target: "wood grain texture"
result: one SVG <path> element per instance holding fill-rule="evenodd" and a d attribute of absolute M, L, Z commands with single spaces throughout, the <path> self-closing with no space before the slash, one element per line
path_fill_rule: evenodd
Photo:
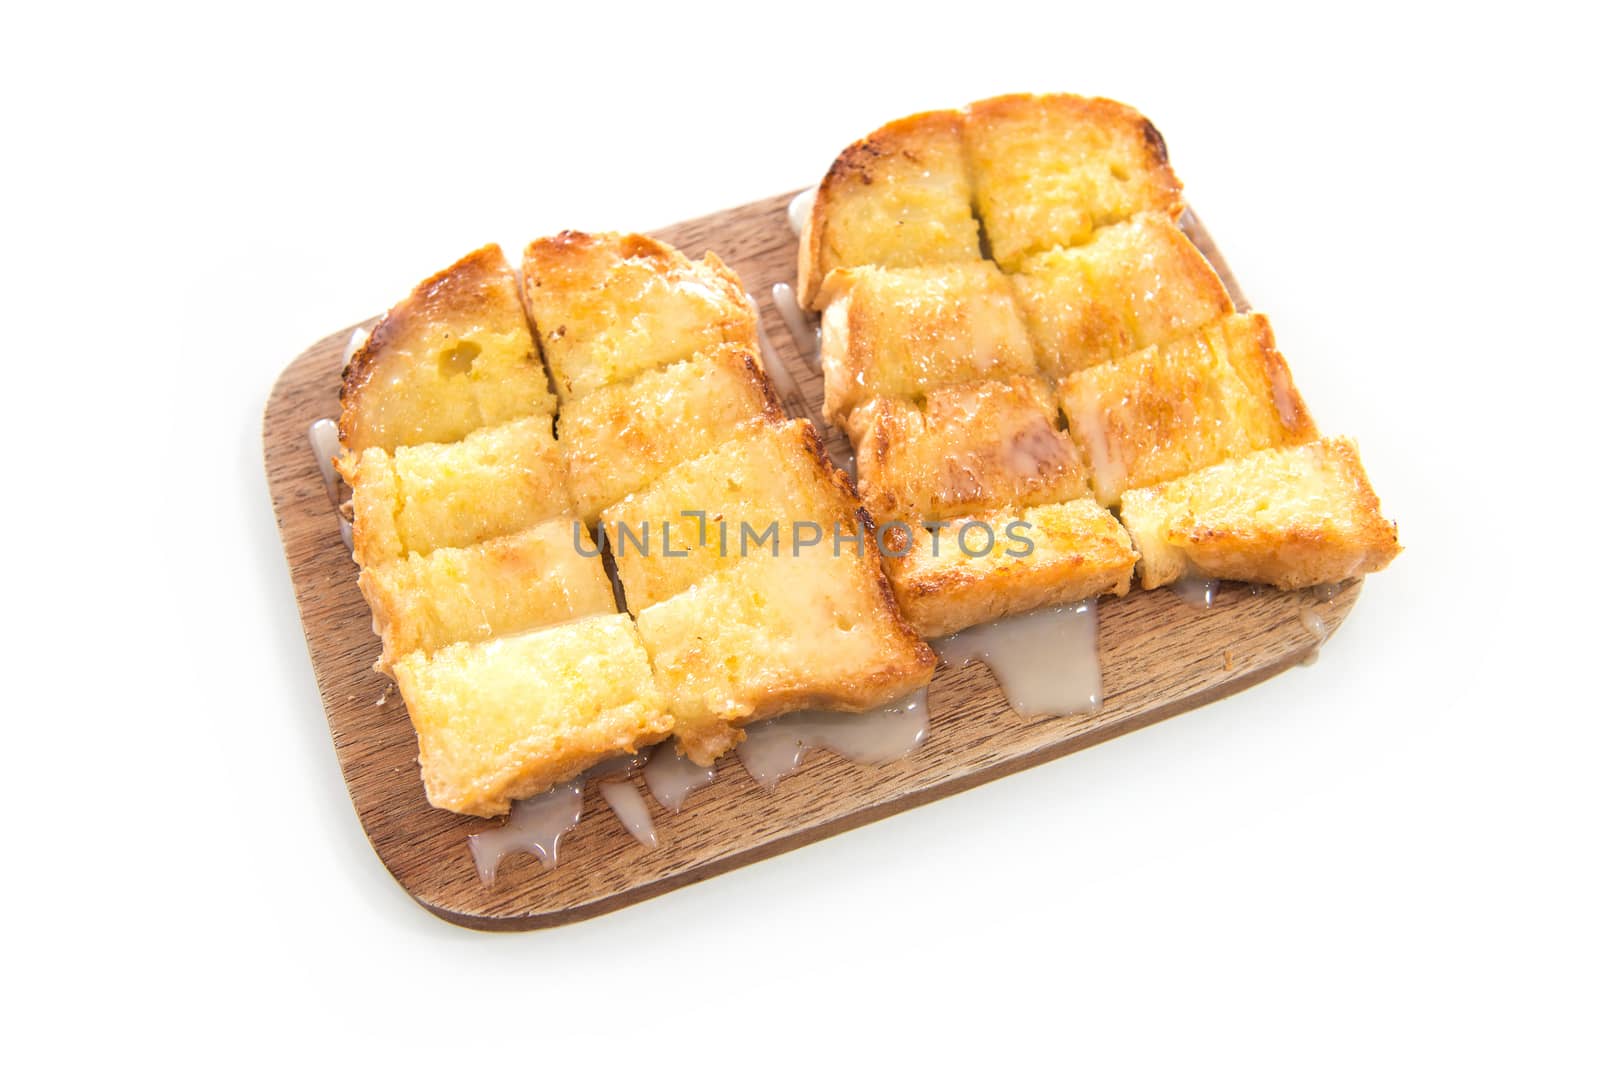
<path fill-rule="evenodd" d="M 561 841 L 559 867 L 546 873 L 531 855 L 507 857 L 492 888 L 480 885 L 465 838 L 486 822 L 433 809 L 425 801 L 416 761 L 416 742 L 403 705 L 391 683 L 371 669 L 380 649 L 308 441 L 307 427 L 316 418 L 337 416 L 339 369 L 349 328 L 319 341 L 288 366 L 273 389 L 264 417 L 264 462 L 309 649 L 340 765 L 362 825 L 384 865 L 420 904 L 449 921 L 481 929 L 527 929 L 566 923 L 603 913 L 1059 757 L 1246 688 L 1304 660 L 1319 644 L 1299 619 L 1302 609 L 1312 606 L 1331 632 L 1345 618 L 1361 590 L 1358 581 L 1323 603 L 1310 593 L 1255 592 L 1227 584 L 1210 610 L 1193 609 L 1165 590 L 1100 603 L 1100 644 L 1106 700 L 1096 715 L 1025 721 L 1011 711 L 985 667 L 941 668 L 930 691 L 931 732 L 923 749 L 889 766 L 863 768 L 821 750 L 809 755 L 802 770 L 769 792 L 757 787 L 732 755 L 719 762 L 717 779 L 673 815 L 648 800 L 661 842 L 653 851 L 634 841 L 603 804 L 593 783 L 585 789 L 585 819 Z M 794 282 L 795 240 L 786 223 L 787 194 L 672 227 L 657 234 L 693 256 L 712 248 L 735 269 L 758 300 L 766 333 L 814 412 L 821 412 L 822 380 L 816 364 L 799 356 L 770 297 L 773 283 Z M 1216 255 L 1208 236 L 1186 217 L 1203 251 Z M 1226 268 L 1214 261 L 1241 303 Z"/>

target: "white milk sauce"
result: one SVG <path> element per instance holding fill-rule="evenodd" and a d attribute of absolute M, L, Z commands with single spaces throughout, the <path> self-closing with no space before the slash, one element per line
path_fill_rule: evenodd
<path fill-rule="evenodd" d="M 817 192 L 817 187 L 811 187 L 797 194 L 790 202 L 787 212 L 789 225 L 792 231 L 797 237 L 801 235 L 806 221 L 811 213 Z"/>
<path fill-rule="evenodd" d="M 366 342 L 370 336 L 369 331 L 362 327 L 358 327 L 352 331 L 343 351 L 342 358 L 342 365 L 348 365 L 353 356 Z"/>
<path fill-rule="evenodd" d="M 982 624 L 931 643 L 944 661 L 958 667 L 979 660 L 989 667 L 1016 713 L 1025 717 L 1098 712 L 1103 701 L 1101 668 L 1097 653 L 1097 603 L 1092 599 L 1069 605 L 1047 607 Z"/>
<path fill-rule="evenodd" d="M 1213 606 L 1216 594 L 1221 585 L 1221 581 L 1194 573 L 1189 573 L 1170 586 L 1171 591 L 1186 604 L 1194 608 L 1208 609 Z"/>
<path fill-rule="evenodd" d="M 679 812 L 688 796 L 694 791 L 711 783 L 716 775 L 714 769 L 700 766 L 678 752 L 675 744 L 669 740 L 656 746 L 644 768 L 643 775 L 650 792 L 661 805 L 670 812 Z"/>
<path fill-rule="evenodd" d="M 634 783 L 629 780 L 612 780 L 599 783 L 598 788 L 600 794 L 617 818 L 620 824 L 637 840 L 648 848 L 655 848 L 659 842 L 650 816 L 647 804 Z"/>
<path fill-rule="evenodd" d="M 923 743 L 928 731 L 927 695 L 925 687 L 881 707 L 860 714 L 813 711 L 801 711 L 746 727 L 747 738 L 735 750 L 742 764 L 756 782 L 767 790 L 775 787 L 780 780 L 798 770 L 807 751 L 814 748 L 823 748 L 860 764 L 886 764 L 909 755 Z"/>
<path fill-rule="evenodd" d="M 578 823 L 582 813 L 583 778 L 555 786 L 545 793 L 513 803 L 509 817 L 502 826 L 470 835 L 467 841 L 481 881 L 486 886 L 493 883 L 498 865 L 506 856 L 518 852 L 527 852 L 536 856 L 545 870 L 556 867 L 559 842 L 564 834 Z"/>
<path fill-rule="evenodd" d="M 821 336 L 820 320 L 805 311 L 800 305 L 793 287 L 785 283 L 777 283 L 771 289 L 773 301 L 784 321 L 797 352 L 803 357 L 814 360 L 820 352 Z"/>

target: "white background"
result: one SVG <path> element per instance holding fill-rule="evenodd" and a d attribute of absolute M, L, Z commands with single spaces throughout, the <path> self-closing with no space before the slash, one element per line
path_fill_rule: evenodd
<path fill-rule="evenodd" d="M 173 1059 L 354 1055 L 470 1065 L 566 1059 L 904 1061 L 1039 1055 L 1085 1063 L 1595 1062 L 1597 924 L 1594 651 L 1595 81 L 1587 29 L 1531 3 L 1496 10 L 1131 4 L 874 8 L 867 4 L 606 7 L 525 3 L 504 8 L 82 8 L 8 14 L 0 68 L 8 442 L 5 751 L 5 1042 L 35 1059 L 158 1051 Z M 368 848 L 340 780 L 301 636 L 260 466 L 260 411 L 278 370 L 314 339 L 384 308 L 421 278 L 487 239 L 519 245 L 558 228 L 647 229 L 813 182 L 845 143 L 900 114 L 1022 89 L 1101 93 L 1135 103 L 1161 126 L 1187 191 L 1276 333 L 1323 429 L 1355 436 L 1408 551 L 1368 589 L 1317 665 L 1116 742 L 607 917 L 544 933 L 491 936 L 452 928 L 415 907 Z"/>

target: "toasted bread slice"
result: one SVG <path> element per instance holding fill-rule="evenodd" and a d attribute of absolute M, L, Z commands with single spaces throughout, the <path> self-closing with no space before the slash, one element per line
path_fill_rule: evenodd
<path fill-rule="evenodd" d="M 1095 494 L 1103 505 L 1113 506 L 1127 490 L 1170 479 L 1230 457 L 1263 448 L 1305 442 L 1317 437 L 1313 422 L 1274 343 L 1270 323 L 1260 314 L 1229 316 L 1181 338 L 1069 375 L 1058 392 L 1071 434 L 1089 461 Z"/>
<path fill-rule="evenodd" d="M 1181 186 L 1169 165 L 1164 141 L 1151 123 L 1131 107 L 1110 100 L 1061 94 L 1001 96 L 970 105 L 964 132 L 977 206 L 994 258 L 1007 272 L 1016 270 L 1028 256 L 1059 246 L 1072 246 L 1088 241 L 1095 228 L 1127 220 L 1139 212 L 1152 212 L 1175 218 L 1181 213 Z"/>
<path fill-rule="evenodd" d="M 464 548 L 441 548 L 425 555 L 414 554 L 362 571 L 358 582 L 373 612 L 374 628 L 384 646 L 378 669 L 386 671 L 402 656 L 414 651 L 430 652 L 460 641 L 481 641 L 584 616 L 616 613 L 617 605 L 599 553 L 582 524 L 573 517 L 559 517 L 520 531 Z"/>
<path fill-rule="evenodd" d="M 1128 591 L 1136 558 L 1127 534 L 1110 513 L 1086 497 L 1072 501 L 991 512 L 954 522 L 931 531 L 920 525 L 893 524 L 884 528 L 884 565 L 903 615 L 924 638 L 940 637 L 1006 615 L 1106 594 L 1123 595 Z"/>
<path fill-rule="evenodd" d="M 753 555 L 638 613 L 639 629 L 674 720 L 680 747 L 692 760 L 707 765 L 742 739 L 744 723 L 804 708 L 857 712 L 869 710 L 928 682 L 936 665 L 933 653 L 900 618 L 868 537 L 866 556 L 817 550 L 800 557 Z"/>
<path fill-rule="evenodd" d="M 758 424 L 715 450 L 672 469 L 648 487 L 605 510 L 601 519 L 626 595 L 629 611 L 637 612 L 679 592 L 750 554 L 793 555 L 805 551 L 831 551 L 835 541 L 857 536 L 859 501 L 844 475 L 833 466 L 809 421 L 798 420 L 780 424 Z"/>
<path fill-rule="evenodd" d="M 1287 589 L 1339 582 L 1384 568 L 1400 552 L 1395 525 L 1383 518 L 1353 441 L 1335 437 L 1293 447 L 1264 450 L 1211 466 L 1179 479 L 1126 493 L 1120 514 L 1140 554 L 1140 582 L 1147 589 L 1165 585 L 1192 571 L 1211 577 L 1265 584 Z"/>
<path fill-rule="evenodd" d="M 834 269 L 873 265 L 896 267 L 980 261 L 979 227 L 972 211 L 972 196 L 962 144 L 962 115 L 956 111 L 935 111 L 896 120 L 847 148 L 838 156 L 820 184 L 800 239 L 799 266 L 800 302 L 820 311 L 824 279 Z"/>
<path fill-rule="evenodd" d="M 547 417 L 532 417 L 474 431 L 459 442 L 399 447 L 391 454 L 376 448 L 341 457 L 341 470 L 353 487 L 353 546 L 356 562 L 363 568 L 375 567 L 411 553 L 426 554 L 443 547 L 460 547 L 520 530 L 540 521 L 574 512 L 566 486 L 565 468 Z"/>
<path fill-rule="evenodd" d="M 1034 373 L 1038 371 L 1023 322 L 1006 278 L 990 262 L 896 269 L 865 267 L 833 272 L 826 284 L 831 296 L 822 320 L 821 358 L 825 385 L 824 415 L 841 428 L 852 409 L 873 397 L 886 396 L 919 399 L 932 389 L 982 379 Z"/>
<path fill-rule="evenodd" d="M 755 312 L 736 275 L 711 252 L 696 262 L 662 242 L 637 234 L 591 234 L 570 231 L 530 243 L 524 257 L 524 295 L 560 400 L 569 401 L 611 384 L 628 381 L 646 370 L 687 358 L 726 342 L 759 351 Z"/>
<path fill-rule="evenodd" d="M 624 613 L 585 618 L 482 643 L 458 643 L 433 653 L 413 652 L 395 662 L 395 677 L 418 736 L 422 777 L 430 804 L 467 815 L 491 816 L 508 812 L 511 801 L 540 793 L 614 754 L 634 752 L 667 736 L 673 727 L 632 620 Z"/>
<path fill-rule="evenodd" d="M 1057 248 L 1029 257 L 1012 279 L 1042 371 L 1057 379 L 1109 359 L 1178 337 L 1234 311 L 1233 303 L 1215 270 L 1177 225 L 1167 216 L 1143 213 L 1126 222 L 1098 229 L 1087 243 L 1070 249 Z"/>
<path fill-rule="evenodd" d="M 920 522 L 983 512 L 1009 505 L 1022 506 L 1073 499 L 1089 493 L 1087 470 L 1072 439 L 1058 427 L 1057 410 L 1044 383 L 1036 377 L 1017 376 L 951 387 L 929 393 L 922 406 L 892 398 L 873 401 L 857 409 L 849 424 L 857 455 L 857 484 L 862 500 L 876 520 L 899 519 Z"/>
<path fill-rule="evenodd" d="M 783 411 L 752 349 L 739 346 L 723 346 L 700 356 L 644 373 L 633 380 L 605 387 L 562 406 L 558 430 L 579 515 L 592 526 L 604 508 L 641 488 L 678 463 L 695 458 L 742 433 L 750 422 L 782 421 Z"/>
<path fill-rule="evenodd" d="M 341 391 L 340 440 L 345 449 L 355 453 L 373 447 L 391 451 L 400 446 L 459 440 L 477 428 L 532 415 L 550 416 L 556 407 L 525 316 L 514 275 L 498 245 L 486 245 L 423 283 L 384 316 L 344 369 Z"/>

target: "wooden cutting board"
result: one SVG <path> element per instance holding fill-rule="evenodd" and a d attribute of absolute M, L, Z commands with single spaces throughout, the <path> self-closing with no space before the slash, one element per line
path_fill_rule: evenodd
<path fill-rule="evenodd" d="M 466 837 L 490 824 L 428 807 L 416 763 L 416 742 L 402 702 L 389 680 L 371 670 L 380 650 L 307 435 L 312 420 L 336 416 L 342 355 L 351 327 L 315 343 L 286 368 L 273 389 L 264 415 L 264 449 L 268 479 L 308 645 L 338 758 L 363 828 L 389 871 L 421 905 L 451 922 L 482 929 L 528 929 L 566 923 L 603 913 L 1059 757 L 1254 685 L 1310 657 L 1319 643 L 1300 616 L 1311 608 L 1331 633 L 1347 615 L 1361 590 L 1357 581 L 1324 602 L 1310 592 L 1254 592 L 1241 585 L 1225 584 L 1211 609 L 1195 609 L 1164 589 L 1100 602 L 1104 706 L 1094 715 L 1026 721 L 1011 711 L 986 667 L 940 667 L 930 690 L 929 740 L 917 752 L 889 766 L 859 767 L 825 751 L 812 751 L 800 771 L 770 791 L 759 788 L 731 754 L 717 764 L 717 779 L 672 815 L 648 800 L 661 844 L 648 850 L 624 830 L 590 783 L 585 789 L 585 818 L 560 841 L 560 866 L 548 872 L 529 854 L 506 857 L 492 887 L 480 885 Z M 797 243 L 785 219 L 790 193 L 663 229 L 657 235 L 695 258 L 709 248 L 727 261 L 758 301 L 765 333 L 802 394 L 786 405 L 821 412 L 822 380 L 815 362 L 799 354 L 770 295 L 774 283 L 794 283 Z M 1243 305 L 1242 297 L 1199 222 L 1186 217 L 1185 225 Z"/>

